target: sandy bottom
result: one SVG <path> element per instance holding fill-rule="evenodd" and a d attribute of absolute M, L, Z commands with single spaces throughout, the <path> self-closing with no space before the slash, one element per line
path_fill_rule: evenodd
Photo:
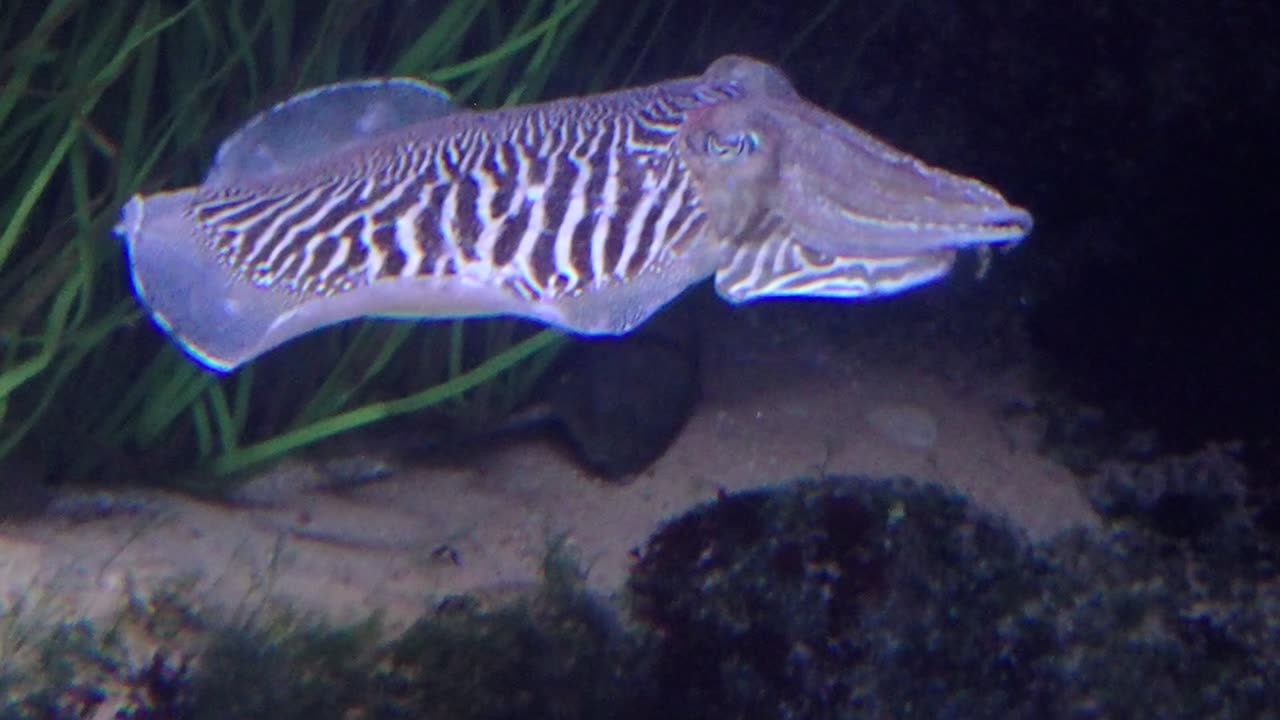
<path fill-rule="evenodd" d="M 245 489 L 256 502 L 237 506 L 203 502 L 168 492 L 131 491 L 126 495 L 67 495 L 54 506 L 62 510 L 24 523 L 0 526 L 0 589 L 9 608 L 20 599 L 29 613 L 97 616 L 177 581 L 208 605 L 243 612 L 280 604 L 317 612 L 340 622 L 381 610 L 392 624 L 413 619 L 446 595 L 467 592 L 503 594 L 534 582 L 549 544 L 560 540 L 583 562 L 590 587 L 609 595 L 622 588 L 635 551 L 666 520 L 721 493 L 756 488 L 816 474 L 907 475 L 957 488 L 1038 538 L 1096 520 L 1068 470 L 1036 452 L 1043 428 L 1033 413 L 1026 346 L 1012 318 L 960 306 L 943 291 L 929 291 L 890 307 L 778 304 L 710 311 L 702 321 L 704 397 L 674 446 L 654 466 L 628 484 L 607 484 L 585 474 L 564 453 L 537 439 L 509 442 L 442 463 L 395 467 L 388 477 L 337 491 L 318 489 L 316 461 L 295 458 L 265 472 Z"/>

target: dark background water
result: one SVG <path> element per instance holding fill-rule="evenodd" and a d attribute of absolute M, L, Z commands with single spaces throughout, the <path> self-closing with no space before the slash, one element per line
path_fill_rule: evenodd
<path fill-rule="evenodd" d="M 1111 2 L 1044 3 L 1002 0 L 920 2 L 758 2 L 658 3 L 645 19 L 657 32 L 653 44 L 628 46 L 638 82 L 697 72 L 720 53 L 746 53 L 780 64 L 805 95 L 930 162 L 982 178 L 1034 213 L 1038 226 L 1028 243 L 996 263 L 993 292 L 1019 305 L 1038 351 L 1043 383 L 1104 411 L 1115 432 L 1155 429 L 1162 451 L 1189 451 L 1212 441 L 1244 440 L 1247 457 L 1263 478 L 1275 476 L 1280 408 L 1280 350 L 1275 342 L 1280 294 L 1273 279 L 1279 216 L 1276 128 L 1280 126 L 1280 11 L 1267 2 Z M 594 21 L 592 38 L 604 50 L 627 13 L 607 2 Z M 572 85 L 590 68 L 567 68 L 563 81 Z"/>

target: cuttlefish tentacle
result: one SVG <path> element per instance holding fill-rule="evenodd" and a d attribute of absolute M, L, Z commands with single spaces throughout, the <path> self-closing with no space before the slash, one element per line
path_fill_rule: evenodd
<path fill-rule="evenodd" d="M 779 70 L 758 61 L 733 56 L 716 61 L 704 75 L 620 92 L 489 112 L 458 112 L 441 90 L 410 80 L 363 81 L 310 90 L 254 118 L 224 143 L 201 186 L 131 199 L 116 230 L 125 237 L 135 289 L 157 321 L 194 357 L 214 369 L 229 370 L 305 332 L 354 318 L 372 316 L 431 318 L 511 314 L 586 334 L 627 333 L 688 287 L 714 275 L 719 293 L 733 303 L 774 296 L 860 297 L 893 293 L 946 274 L 959 247 L 1015 242 L 1030 230 L 1030 217 L 983 184 L 927 166 L 803 100 Z"/>

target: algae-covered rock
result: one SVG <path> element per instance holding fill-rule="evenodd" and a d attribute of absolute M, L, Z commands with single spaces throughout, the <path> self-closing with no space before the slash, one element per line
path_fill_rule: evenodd
<path fill-rule="evenodd" d="M 658 691 L 681 709 L 677 717 L 844 718 L 879 717 L 1260 717 L 1280 702 L 1280 543 L 1258 525 L 1235 493 L 1243 485 L 1222 474 L 1243 470 L 1216 457 L 1176 459 L 1143 467 L 1141 477 L 1165 475 L 1190 507 L 1199 502 L 1215 519 L 1189 535 L 1168 532 L 1163 523 L 1126 521 L 1102 532 L 1079 530 L 1035 546 L 1001 520 L 977 511 L 958 495 L 907 480 L 832 479 L 722 498 L 671 522 L 652 538 L 632 578 L 635 614 L 664 634 L 656 664 Z"/>
<path fill-rule="evenodd" d="M 961 497 L 907 480 L 876 482 L 848 479 L 801 483 L 792 488 L 727 497 L 672 522 L 653 538 L 632 579 L 637 615 L 661 629 L 666 637 L 657 666 L 664 696 L 678 698 L 688 717 L 873 717 L 898 707 L 908 715 L 978 717 L 1045 710 L 1044 699 L 1024 682 L 1050 650 L 1051 627 L 1025 617 L 1024 604 L 1035 596 L 1040 568 L 1028 543 L 1003 522 L 977 512 Z"/>

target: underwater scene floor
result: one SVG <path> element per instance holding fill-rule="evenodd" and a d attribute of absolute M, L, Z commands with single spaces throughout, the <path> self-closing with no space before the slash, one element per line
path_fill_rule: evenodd
<path fill-rule="evenodd" d="M 45 610 L 61 606 L 68 615 L 102 616 L 153 586 L 184 579 L 202 601 L 221 608 L 279 604 L 340 620 L 358 620 L 377 610 L 389 621 L 410 622 L 440 598 L 465 593 L 505 595 L 536 582 L 549 546 L 560 544 L 584 565 L 588 588 L 608 597 L 621 590 L 638 551 L 663 522 L 725 494 L 826 475 L 905 476 L 959 490 L 983 508 L 1005 516 L 1035 539 L 1098 521 L 1068 468 L 1038 451 L 1047 429 L 1036 407 L 1027 347 L 1009 316 L 959 308 L 945 294 L 932 291 L 899 303 L 845 307 L 816 304 L 769 304 L 734 311 L 714 310 L 700 321 L 702 398 L 674 444 L 653 466 L 626 482 L 604 482 L 581 469 L 569 454 L 536 436 L 486 443 L 414 464 L 359 451 L 326 460 L 293 459 L 260 473 L 242 487 L 235 503 L 213 503 L 167 492 L 65 493 L 39 519 L 5 526 L 0 534 L 0 590 L 12 594 L 39 590 Z"/>
<path fill-rule="evenodd" d="M 1254 494 L 1230 443 L 1179 456 L 1163 454 L 1150 432 L 1118 430 L 1101 411 L 1059 397 L 1024 337 L 1017 305 L 943 286 L 881 305 L 772 304 L 691 312 L 701 357 L 701 398 L 672 445 L 648 469 L 624 480 L 596 478 L 545 433 L 514 432 L 441 447 L 410 433 L 341 441 L 259 472 L 222 503 L 157 491 L 64 491 L 34 517 L 0 528 L 0 718 L 243 718 L 302 719 L 575 717 L 579 718 L 1148 717 L 1262 717 L 1280 701 L 1279 505 Z M 632 380 L 651 398 L 665 380 L 652 372 Z"/>

